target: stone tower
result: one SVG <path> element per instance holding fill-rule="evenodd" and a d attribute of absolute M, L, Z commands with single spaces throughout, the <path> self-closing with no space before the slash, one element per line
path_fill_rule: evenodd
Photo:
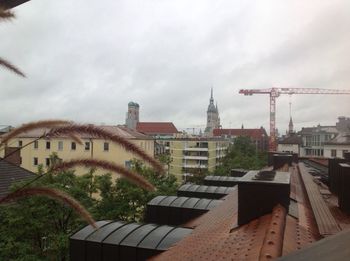
<path fill-rule="evenodd" d="M 294 128 L 293 124 L 292 117 L 290 117 L 289 128 L 289 134 L 292 134 L 294 132 Z"/>
<path fill-rule="evenodd" d="M 125 124 L 128 128 L 136 130 L 136 126 L 139 121 L 139 104 L 131 101 L 131 102 L 128 103 L 128 111 L 126 115 L 126 119 Z"/>
<path fill-rule="evenodd" d="M 213 129 L 221 127 L 220 126 L 220 121 L 218 109 L 217 103 L 215 107 L 214 103 L 213 94 L 213 90 L 211 87 L 211 94 L 207 111 L 207 123 L 205 131 L 206 134 L 210 136 L 213 134 Z"/>

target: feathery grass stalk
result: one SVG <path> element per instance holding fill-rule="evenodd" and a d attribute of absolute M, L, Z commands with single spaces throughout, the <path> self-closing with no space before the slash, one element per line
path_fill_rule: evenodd
<path fill-rule="evenodd" d="M 81 125 L 74 124 L 66 126 L 58 127 L 53 128 L 47 135 L 49 137 L 53 137 L 62 135 L 66 135 L 69 133 L 85 133 L 97 138 L 102 138 L 106 140 L 109 140 L 122 146 L 123 148 L 136 154 L 149 163 L 160 173 L 164 173 L 163 167 L 161 163 L 152 157 L 150 156 L 136 145 L 121 137 L 111 132 L 97 127 L 92 125 Z"/>
<path fill-rule="evenodd" d="M 100 168 L 109 171 L 115 172 L 123 176 L 132 182 L 136 184 L 149 191 L 155 191 L 155 187 L 142 176 L 127 169 L 122 166 L 107 161 L 92 159 L 74 159 L 74 160 L 62 162 L 54 166 L 49 170 L 54 171 L 63 171 L 71 168 L 77 166 L 91 167 Z"/>
<path fill-rule="evenodd" d="M 46 196 L 63 203 L 69 206 L 76 211 L 79 215 L 81 217 L 85 220 L 92 226 L 97 229 L 96 223 L 88 211 L 77 201 L 71 197 L 67 194 L 59 190 L 51 188 L 41 187 L 31 187 L 27 188 L 23 188 L 9 194 L 5 197 L 0 200 L 0 204 L 13 201 L 22 198 L 30 196 Z"/>
<path fill-rule="evenodd" d="M 13 72 L 23 77 L 26 77 L 24 73 L 22 72 L 16 67 L 9 62 L 2 58 L 0 58 L 0 65 Z"/>
<path fill-rule="evenodd" d="M 83 144 L 83 142 L 78 136 L 73 133 L 71 133 L 67 135 L 69 136 L 69 137 L 77 143 L 81 145 Z"/>
<path fill-rule="evenodd" d="M 8 10 L 6 10 L 2 7 L 0 7 L 0 20 L 11 20 L 12 18 L 16 18 L 15 17 L 14 13 Z"/>
<path fill-rule="evenodd" d="M 5 144 L 11 139 L 17 136 L 22 133 L 36 129 L 58 127 L 56 126 L 63 125 L 72 124 L 72 122 L 64 120 L 44 120 L 42 121 L 32 122 L 24 124 L 23 125 L 19 127 L 14 129 L 8 133 L 2 136 L 2 139 L 0 145 L 1 146 Z"/>

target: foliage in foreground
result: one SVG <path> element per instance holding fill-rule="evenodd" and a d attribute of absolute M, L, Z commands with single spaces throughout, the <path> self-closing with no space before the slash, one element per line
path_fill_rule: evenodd
<path fill-rule="evenodd" d="M 19 200 L 15 203 L 0 206 L 0 217 L 1 221 L 0 230 L 0 260 L 68 260 L 68 244 L 69 236 L 86 224 L 72 209 L 46 197 L 35 196 Z M 177 187 L 176 178 L 172 176 L 159 176 L 151 169 L 144 166 L 138 161 L 133 161 L 133 170 L 145 177 L 158 189 L 154 192 L 149 192 L 134 185 L 125 179 L 119 179 L 113 183 L 112 174 L 96 175 L 93 170 L 83 176 L 76 176 L 73 171 L 64 171 L 54 175 L 49 172 L 30 186 L 43 186 L 63 190 L 80 202 L 93 216 L 97 220 L 109 219 L 142 221 L 143 213 L 146 203 L 155 196 L 161 194 L 175 194 Z"/>

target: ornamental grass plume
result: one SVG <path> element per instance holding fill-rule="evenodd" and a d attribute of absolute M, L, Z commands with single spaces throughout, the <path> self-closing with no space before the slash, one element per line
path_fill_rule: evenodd
<path fill-rule="evenodd" d="M 72 124 L 72 122 L 64 120 L 44 120 L 42 121 L 32 122 L 24 124 L 23 125 L 19 127 L 14 129 L 8 133 L 2 136 L 2 139 L 0 145 L 1 146 L 7 143 L 8 141 L 22 133 L 37 129 L 44 128 L 50 128 L 59 126 L 63 125 Z M 43 134 L 43 138 L 45 136 L 44 132 Z"/>
<path fill-rule="evenodd" d="M 25 74 L 22 72 L 16 67 L 9 62 L 4 59 L 0 57 L 0 66 L 2 66 L 7 69 L 23 77 L 25 77 Z M 4 21 L 13 19 L 15 16 L 11 11 L 3 9 L 0 5 L 0 21 Z"/>
<path fill-rule="evenodd" d="M 75 160 L 65 161 L 57 164 L 50 169 L 50 170 L 55 172 L 62 171 L 78 166 L 91 167 L 96 168 L 100 168 L 109 171 L 115 172 L 121 175 L 129 180 L 135 184 L 149 191 L 156 191 L 155 187 L 142 176 L 125 168 L 124 167 L 107 161 L 92 159 L 73 159 Z"/>
<path fill-rule="evenodd" d="M 18 199 L 30 196 L 44 196 L 49 197 L 55 200 L 65 204 L 69 206 L 76 211 L 79 216 L 85 220 L 92 226 L 97 230 L 97 226 L 95 220 L 91 216 L 89 212 L 77 201 L 64 192 L 57 189 L 42 187 L 28 187 L 26 188 L 22 188 L 15 191 L 9 194 L 5 197 L 0 200 L 0 204 L 1 204 L 17 200 Z"/>
<path fill-rule="evenodd" d="M 75 133 L 79 134 L 83 133 L 88 134 L 94 137 L 109 140 L 122 146 L 126 150 L 132 152 L 136 154 L 149 163 L 160 173 L 164 173 L 163 167 L 161 163 L 149 155 L 136 145 L 120 136 L 116 135 L 111 132 L 97 127 L 92 125 L 84 125 L 72 124 L 66 126 L 56 127 L 52 129 L 48 134 L 47 132 L 47 137 L 53 137 L 62 135 L 66 135 L 70 133 Z"/>

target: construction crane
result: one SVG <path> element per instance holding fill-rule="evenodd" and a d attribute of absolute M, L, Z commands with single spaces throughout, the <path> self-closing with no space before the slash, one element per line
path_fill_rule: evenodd
<path fill-rule="evenodd" d="M 269 147 L 270 151 L 276 151 L 277 147 L 276 136 L 276 98 L 283 94 L 290 94 L 288 95 L 297 94 L 326 94 L 337 95 L 350 94 L 350 90 L 335 90 L 331 89 L 309 88 L 282 88 L 275 87 L 267 89 L 243 89 L 239 90 L 240 94 L 248 95 L 259 94 L 270 94 L 270 134 Z"/>

